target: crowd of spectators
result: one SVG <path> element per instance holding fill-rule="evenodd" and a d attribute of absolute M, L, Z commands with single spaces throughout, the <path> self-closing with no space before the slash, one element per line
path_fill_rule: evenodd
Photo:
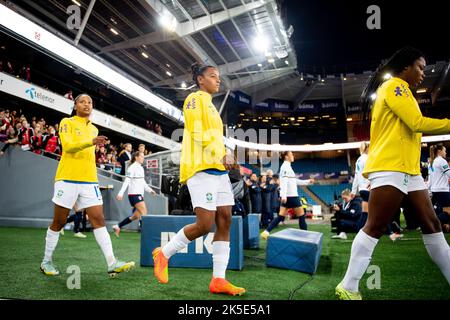
<path fill-rule="evenodd" d="M 0 109 L 0 142 L 5 143 L 0 152 L 2 157 L 9 147 L 14 145 L 19 146 L 24 151 L 30 151 L 39 154 L 43 154 L 52 158 L 59 159 L 62 152 L 61 142 L 59 138 L 59 124 L 49 125 L 44 118 L 30 117 L 30 122 L 21 110 Z M 131 160 L 131 155 L 134 149 L 131 143 L 121 143 L 117 145 L 112 144 L 110 140 L 104 145 L 97 145 L 95 152 L 97 166 L 102 169 L 113 171 L 118 174 L 124 175 L 127 161 Z M 139 144 L 137 150 L 145 155 L 149 155 L 153 152 L 148 150 L 145 144 Z"/>

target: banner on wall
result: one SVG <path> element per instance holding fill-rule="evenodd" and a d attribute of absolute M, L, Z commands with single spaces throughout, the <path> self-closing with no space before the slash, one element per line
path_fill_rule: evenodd
<path fill-rule="evenodd" d="M 7 74 L 0 72 L 0 90 L 9 94 L 57 111 L 67 115 L 71 114 L 73 106 L 73 101 L 65 98 L 62 96 L 45 89 Z M 117 118 L 111 116 L 98 110 L 94 109 L 91 115 L 90 120 L 95 124 L 100 126 L 132 137 L 161 147 L 167 149 L 180 149 L 180 144 L 172 140 Z"/>
<path fill-rule="evenodd" d="M 360 104 L 348 104 L 346 107 L 346 113 L 349 114 L 357 114 L 362 112 L 362 108 Z"/>
<path fill-rule="evenodd" d="M 270 110 L 273 112 L 291 112 L 292 110 L 292 105 L 290 101 L 277 100 L 273 99 L 269 99 L 268 102 L 269 102 Z"/>
<path fill-rule="evenodd" d="M 251 107 L 251 96 L 248 95 L 240 91 L 233 91 L 229 93 L 229 98 L 233 99 L 236 104 L 240 107 L 243 108 L 247 108 Z"/>
<path fill-rule="evenodd" d="M 305 101 L 299 105 L 296 111 L 298 113 L 336 113 L 340 111 L 343 111 L 343 107 L 341 99 L 329 99 L 327 100 L 313 100 Z"/>

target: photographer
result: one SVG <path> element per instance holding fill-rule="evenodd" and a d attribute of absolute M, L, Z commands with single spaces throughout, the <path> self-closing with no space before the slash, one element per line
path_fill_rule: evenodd
<path fill-rule="evenodd" d="M 346 232 L 355 232 L 355 233 L 359 230 L 358 227 L 361 223 L 358 223 L 361 217 L 362 210 L 360 198 L 352 198 L 350 189 L 344 189 L 341 194 L 344 203 L 342 207 L 335 203 L 333 207 L 335 214 L 333 218 L 331 218 L 332 226 L 332 230 L 336 231 L 337 235 L 332 236 L 332 239 L 341 239 L 346 240 L 347 238 Z"/>

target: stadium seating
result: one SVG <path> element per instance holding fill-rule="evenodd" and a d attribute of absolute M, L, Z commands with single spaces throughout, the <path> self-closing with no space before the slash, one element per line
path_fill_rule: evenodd
<path fill-rule="evenodd" d="M 319 159 L 305 159 L 297 160 L 292 163 L 292 167 L 295 173 L 327 173 L 345 171 L 349 171 L 348 163 L 346 158 L 323 159 L 317 158 Z"/>
<path fill-rule="evenodd" d="M 308 186 L 308 189 L 314 193 L 317 197 L 327 204 L 330 204 L 334 202 L 335 194 L 338 198 L 339 197 L 342 191 L 347 188 L 351 189 L 352 184 L 340 184 L 336 185 L 314 185 Z"/>
<path fill-rule="evenodd" d="M 313 200 L 309 194 L 305 192 L 299 187 L 298 188 L 298 192 L 300 197 L 304 197 L 307 201 L 308 204 L 311 205 L 317 205 L 316 201 Z"/>
<path fill-rule="evenodd" d="M 322 242 L 323 234 L 318 232 L 308 231 L 291 228 L 288 228 L 269 236 L 266 254 L 266 262 L 267 266 L 282 268 L 313 274 L 316 272 L 321 254 L 322 250 Z"/>

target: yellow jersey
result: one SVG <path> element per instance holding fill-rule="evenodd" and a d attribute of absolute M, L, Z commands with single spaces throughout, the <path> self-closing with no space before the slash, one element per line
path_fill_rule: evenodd
<path fill-rule="evenodd" d="M 206 92 L 202 91 L 198 91 L 189 95 L 184 102 L 183 111 L 185 123 L 181 152 L 180 165 L 180 182 L 184 183 L 196 173 L 208 169 L 216 169 L 221 171 L 225 171 L 225 167 L 221 162 L 226 153 L 223 138 L 223 124 L 219 113 L 212 102 L 212 96 Z"/>
<path fill-rule="evenodd" d="M 362 175 L 367 178 L 369 173 L 383 171 L 394 171 L 414 175 L 420 175 L 420 163 L 421 143 L 422 133 L 429 134 L 447 134 L 450 130 L 450 121 L 447 119 L 434 119 L 423 117 L 417 101 L 411 91 L 407 82 L 397 77 L 393 77 L 381 85 L 377 92 L 377 97 L 372 110 L 372 118 L 370 132 L 370 143 L 367 161 Z"/>
<path fill-rule="evenodd" d="M 59 128 L 59 133 L 62 146 L 62 156 L 56 172 L 55 181 L 66 180 L 64 181 L 77 182 L 94 183 L 98 182 L 95 155 L 95 147 L 92 142 L 94 138 L 98 136 L 98 129 L 87 119 L 76 116 L 69 118 L 64 118 L 61 122 Z"/>

